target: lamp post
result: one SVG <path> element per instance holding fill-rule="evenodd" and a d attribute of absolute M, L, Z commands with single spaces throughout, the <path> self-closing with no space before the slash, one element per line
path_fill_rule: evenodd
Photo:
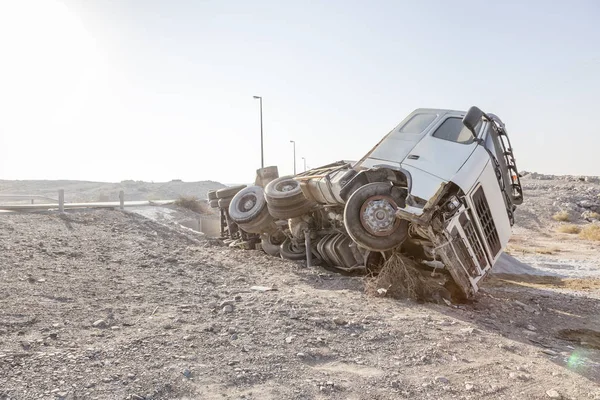
<path fill-rule="evenodd" d="M 290 144 L 291 142 L 293 145 L 293 161 L 294 169 L 293 167 L 294 175 L 296 175 L 296 142 L 294 140 L 290 140 Z"/>
<path fill-rule="evenodd" d="M 307 167 L 306 166 L 306 158 L 304 157 L 302 157 L 302 159 L 304 163 L 304 172 L 305 172 Z"/>
<path fill-rule="evenodd" d="M 259 99 L 260 103 L 260 120 L 261 140 L 261 168 L 264 168 L 264 157 L 263 138 L 263 124 L 262 105 L 262 97 L 260 96 L 253 96 L 254 99 Z"/>

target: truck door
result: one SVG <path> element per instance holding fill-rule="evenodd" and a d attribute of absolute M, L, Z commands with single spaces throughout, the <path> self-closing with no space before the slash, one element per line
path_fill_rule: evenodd
<path fill-rule="evenodd" d="M 422 138 L 404 159 L 403 164 L 418 168 L 447 181 L 451 180 L 456 173 L 466 161 L 476 148 L 477 144 L 473 139 L 471 132 L 463 125 L 461 116 L 449 116 L 444 119 L 429 133 Z"/>

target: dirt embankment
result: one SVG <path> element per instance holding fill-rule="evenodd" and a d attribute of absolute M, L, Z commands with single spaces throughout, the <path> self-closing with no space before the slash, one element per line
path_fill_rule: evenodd
<path fill-rule="evenodd" d="M 474 303 L 455 307 L 369 297 L 364 294 L 364 279 L 330 274 L 319 268 L 309 269 L 261 254 L 216 246 L 185 231 L 166 228 L 137 215 L 115 211 L 91 211 L 65 214 L 2 215 L 0 221 L 0 399 L 192 399 L 423 399 L 428 398 L 485 399 L 600 399 L 600 352 L 595 331 L 600 325 L 598 286 L 568 291 L 557 282 L 524 282 L 518 277 L 492 278 Z"/>

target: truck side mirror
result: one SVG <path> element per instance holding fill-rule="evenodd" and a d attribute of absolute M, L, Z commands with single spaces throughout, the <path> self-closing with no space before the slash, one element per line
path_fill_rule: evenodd
<path fill-rule="evenodd" d="M 468 128 L 473 134 L 474 137 L 477 137 L 476 128 L 481 121 L 484 114 L 478 107 L 472 106 L 464 117 L 462 121 L 464 126 Z"/>

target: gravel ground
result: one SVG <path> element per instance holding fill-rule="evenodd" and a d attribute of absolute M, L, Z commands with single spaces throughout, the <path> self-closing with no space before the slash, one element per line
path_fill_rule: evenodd
<path fill-rule="evenodd" d="M 600 332 L 600 309 L 596 281 L 569 293 L 569 281 L 558 278 L 539 281 L 512 276 L 493 277 L 473 303 L 455 306 L 426 304 L 365 296 L 363 279 L 347 277 L 269 257 L 259 252 L 229 249 L 174 227 L 169 228 L 132 213 L 102 210 L 56 214 L 0 214 L 0 399 L 506 399 L 600 399 Z"/>

